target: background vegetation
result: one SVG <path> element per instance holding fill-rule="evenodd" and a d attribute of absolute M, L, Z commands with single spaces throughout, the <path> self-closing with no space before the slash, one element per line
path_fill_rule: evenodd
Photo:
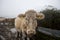
<path fill-rule="evenodd" d="M 45 10 L 41 11 L 40 12 L 44 13 L 45 17 L 46 18 L 42 20 L 38 20 L 38 26 L 40 26 L 50 28 L 60 30 L 60 10 L 56 8 L 55 8 L 52 6 L 48 6 Z"/>

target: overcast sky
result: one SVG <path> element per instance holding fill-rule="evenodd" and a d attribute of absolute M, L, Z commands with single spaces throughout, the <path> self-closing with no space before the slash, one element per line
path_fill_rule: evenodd
<path fill-rule="evenodd" d="M 42 10 L 43 9 L 49 5 L 51 5 L 59 9 L 60 9 L 60 0 L 0 0 L 0 17 L 13 17 L 11 18 L 15 17 L 20 13 L 22 13 L 29 9 L 34 9 L 38 11 Z"/>

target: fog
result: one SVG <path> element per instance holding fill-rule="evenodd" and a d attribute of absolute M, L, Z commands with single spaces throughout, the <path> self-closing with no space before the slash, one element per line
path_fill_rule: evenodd
<path fill-rule="evenodd" d="M 51 5 L 58 9 L 60 9 L 60 5 L 58 4 L 60 4 L 60 0 L 0 0 L 0 17 L 2 17 L 13 18 L 17 16 L 18 14 L 23 13 L 27 10 L 32 9 L 39 11 L 43 10 L 45 8 L 49 5 Z"/>

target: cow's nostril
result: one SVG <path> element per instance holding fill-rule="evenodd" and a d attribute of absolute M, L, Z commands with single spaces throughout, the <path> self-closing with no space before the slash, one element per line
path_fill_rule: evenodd
<path fill-rule="evenodd" d="M 31 31 L 28 31 L 28 33 L 31 33 Z"/>
<path fill-rule="evenodd" d="M 35 32 L 32 31 L 28 31 L 29 34 L 33 34 Z"/>

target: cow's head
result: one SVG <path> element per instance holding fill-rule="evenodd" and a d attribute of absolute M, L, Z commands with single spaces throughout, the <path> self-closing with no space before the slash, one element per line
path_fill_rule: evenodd
<path fill-rule="evenodd" d="M 25 17 L 26 21 L 27 29 L 26 31 L 27 35 L 31 35 L 34 34 L 32 35 L 36 34 L 37 23 L 37 19 L 36 21 L 37 17 L 38 19 L 41 18 L 39 19 L 44 19 L 44 14 L 41 13 L 41 14 L 37 12 L 34 10 L 27 10 L 29 11 L 25 12 Z"/>

